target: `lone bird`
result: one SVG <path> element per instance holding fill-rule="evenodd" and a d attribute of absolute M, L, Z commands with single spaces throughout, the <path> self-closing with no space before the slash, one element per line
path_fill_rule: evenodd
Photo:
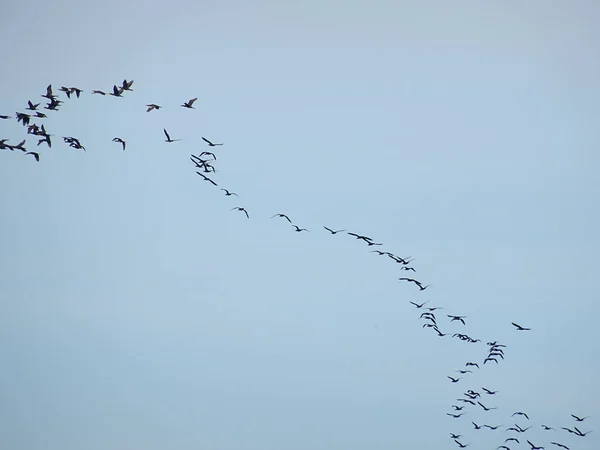
<path fill-rule="evenodd" d="M 291 224 L 292 224 L 292 222 L 288 216 L 285 214 L 280 213 L 273 215 L 271 218 L 279 217 L 284 218 Z"/>
<path fill-rule="evenodd" d="M 294 224 L 291 224 L 295 227 L 295 231 L 297 232 L 301 232 L 304 231 L 308 232 L 310 230 L 303 228 L 301 228 Z"/>
<path fill-rule="evenodd" d="M 247 211 L 246 212 L 245 208 L 241 207 L 235 207 L 231 209 L 231 211 L 236 210 L 242 212 L 244 212 L 248 219 L 249 219 L 249 215 Z"/>
<path fill-rule="evenodd" d="M 39 161 L 39 153 L 35 152 L 27 152 L 24 154 L 28 155 L 32 155 L 38 163 Z"/>
<path fill-rule="evenodd" d="M 590 417 L 588 416 L 582 418 L 577 416 L 573 414 L 570 415 L 578 422 L 582 422 L 586 419 Z"/>
<path fill-rule="evenodd" d="M 527 443 L 531 446 L 531 450 L 545 450 L 544 447 L 540 446 L 535 446 L 531 441 L 527 440 Z"/>
<path fill-rule="evenodd" d="M 338 234 L 336 233 L 347 231 L 345 230 L 335 230 L 335 231 L 325 226 L 323 226 L 323 228 L 330 232 L 333 235 Z"/>
<path fill-rule="evenodd" d="M 194 98 L 189 100 L 180 106 L 190 109 L 195 109 L 193 106 L 193 104 L 197 99 L 198 98 Z"/>
<path fill-rule="evenodd" d="M 530 328 L 526 328 L 519 325 L 513 322 L 511 322 L 513 326 L 515 326 L 518 332 L 519 331 L 526 331 L 531 330 Z"/>
<path fill-rule="evenodd" d="M 211 147 L 217 146 L 221 146 L 225 144 L 222 143 L 216 143 L 216 144 L 210 141 L 204 137 L 202 137 L 202 141 L 203 140 Z"/>
<path fill-rule="evenodd" d="M 154 104 L 149 104 L 145 106 L 147 106 L 147 110 L 145 111 L 149 112 L 155 109 L 158 110 L 162 107 L 161 106 Z"/>
<path fill-rule="evenodd" d="M 165 135 L 167 139 L 164 141 L 170 143 L 182 140 L 180 139 L 171 139 L 171 138 L 166 129 L 163 129 Z"/>
<path fill-rule="evenodd" d="M 456 383 L 462 378 L 455 378 L 448 376 L 446 377 L 450 379 L 452 383 Z"/>
<path fill-rule="evenodd" d="M 125 151 L 126 146 L 126 142 L 122 139 L 118 137 L 116 137 L 111 140 L 114 142 L 121 143 L 122 147 L 122 150 Z"/>
<path fill-rule="evenodd" d="M 239 197 L 235 192 L 231 192 L 226 189 L 222 189 L 224 188 L 220 189 L 225 192 L 225 196 L 230 196 L 235 195 L 233 196 Z"/>

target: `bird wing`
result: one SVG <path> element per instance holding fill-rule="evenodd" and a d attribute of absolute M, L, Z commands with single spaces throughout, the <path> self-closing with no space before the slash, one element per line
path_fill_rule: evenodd
<path fill-rule="evenodd" d="M 203 137 L 202 136 L 202 140 L 203 140 L 209 144 L 209 145 L 213 143 L 211 142 L 207 139 Z"/>
<path fill-rule="evenodd" d="M 190 107 L 191 105 L 192 107 L 193 103 L 198 99 L 196 98 L 192 98 L 194 99 L 190 99 L 188 103 Z"/>

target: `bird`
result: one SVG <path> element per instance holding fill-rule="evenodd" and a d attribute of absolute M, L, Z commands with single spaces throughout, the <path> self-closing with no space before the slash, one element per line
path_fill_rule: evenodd
<path fill-rule="evenodd" d="M 582 422 L 586 419 L 590 417 L 588 416 L 582 418 L 577 416 L 573 414 L 570 415 L 578 422 Z"/>
<path fill-rule="evenodd" d="M 117 97 L 122 97 L 122 92 L 123 94 L 124 89 L 114 85 L 113 88 L 113 92 L 108 94 Z"/>
<path fill-rule="evenodd" d="M 489 411 L 495 409 L 497 409 L 497 407 L 487 407 L 480 402 L 478 400 L 477 402 L 484 410 L 485 411 Z"/>
<path fill-rule="evenodd" d="M 193 104 L 197 99 L 198 98 L 194 98 L 189 100 L 180 106 L 190 109 L 195 109 L 193 106 Z"/>
<path fill-rule="evenodd" d="M 413 304 L 416 308 L 420 309 L 421 308 L 430 301 L 423 302 L 425 303 L 418 304 L 412 301 L 409 301 L 409 303 Z"/>
<path fill-rule="evenodd" d="M 545 450 L 544 447 L 539 446 L 535 446 L 531 441 L 527 440 L 527 443 L 531 446 L 531 450 Z"/>
<path fill-rule="evenodd" d="M 297 232 L 301 232 L 304 231 L 308 232 L 310 230 L 303 228 L 301 228 L 294 224 L 291 224 L 295 227 L 295 231 Z"/>
<path fill-rule="evenodd" d="M 292 222 L 288 216 L 285 214 L 279 213 L 272 216 L 271 215 L 271 219 L 277 217 L 285 218 L 291 225 L 292 223 Z"/>
<path fill-rule="evenodd" d="M 468 367 L 469 366 L 474 366 L 478 368 L 479 368 L 479 365 L 476 363 L 470 362 L 468 362 L 464 365 Z"/>
<path fill-rule="evenodd" d="M 457 370 L 456 372 L 461 374 L 472 373 L 472 371 L 470 370 Z"/>
<path fill-rule="evenodd" d="M 496 450 L 502 449 L 507 450 L 511 450 L 510 448 L 504 445 L 500 445 L 502 446 L 498 446 Z"/>
<path fill-rule="evenodd" d="M 134 81 L 132 80 L 128 81 L 125 79 L 124 78 L 121 89 L 123 92 L 123 90 L 132 91 L 131 87 Z"/>
<path fill-rule="evenodd" d="M 459 321 L 463 323 L 463 325 L 466 325 L 464 319 L 468 316 L 461 316 L 447 315 L 447 317 L 451 318 L 451 322 L 454 321 Z"/>
<path fill-rule="evenodd" d="M 149 104 L 148 103 L 146 112 L 149 112 L 155 109 L 158 110 L 162 107 L 161 106 L 154 104 Z"/>
<path fill-rule="evenodd" d="M 462 378 L 455 378 L 448 376 L 446 377 L 450 379 L 452 383 L 456 383 Z"/>
<path fill-rule="evenodd" d="M 121 143 L 123 151 L 125 151 L 126 146 L 126 142 L 122 139 L 118 137 L 116 137 L 111 140 L 114 142 L 116 142 Z"/>
<path fill-rule="evenodd" d="M 52 100 L 56 97 L 53 95 L 52 85 L 51 84 L 47 86 L 46 90 L 46 94 L 42 95 L 42 97 Z"/>
<path fill-rule="evenodd" d="M 222 143 L 216 143 L 216 144 L 203 137 L 201 138 L 211 147 L 217 146 L 221 146 L 225 144 Z"/>
<path fill-rule="evenodd" d="M 486 427 L 492 430 L 495 430 L 502 426 L 503 425 L 496 426 L 492 426 L 485 424 L 484 423 L 484 427 Z"/>
<path fill-rule="evenodd" d="M 471 423 L 473 424 L 475 429 L 478 430 L 480 430 L 482 427 L 478 425 L 474 422 Z"/>
<path fill-rule="evenodd" d="M 462 444 L 462 443 L 455 439 L 454 441 L 455 441 L 460 448 L 464 448 L 470 445 L 471 444 Z"/>
<path fill-rule="evenodd" d="M 167 139 L 164 141 L 169 143 L 179 141 L 182 139 L 171 139 L 171 138 L 166 129 L 163 129 L 165 135 Z"/>
<path fill-rule="evenodd" d="M 226 189 L 221 188 L 221 190 L 225 192 L 225 196 L 230 196 L 235 195 L 233 196 L 239 197 L 235 192 L 231 192 Z"/>
<path fill-rule="evenodd" d="M 505 442 L 514 441 L 518 443 L 520 443 L 520 442 L 517 438 L 513 437 L 509 437 L 511 438 L 507 438 L 505 441 Z"/>
<path fill-rule="evenodd" d="M 574 426 L 575 434 L 581 437 L 583 437 L 590 433 L 592 432 L 590 431 L 584 433 L 579 430 L 576 426 Z"/>
<path fill-rule="evenodd" d="M 482 387 L 482 390 L 486 392 L 489 395 L 494 395 L 500 391 L 491 391 L 487 389 L 484 387 Z"/>
<path fill-rule="evenodd" d="M 106 95 L 107 94 L 103 91 L 99 90 L 92 90 L 91 93 L 92 94 Z"/>
<path fill-rule="evenodd" d="M 457 435 L 453 433 L 449 433 L 452 440 L 453 439 L 459 439 L 464 436 L 460 435 Z"/>
<path fill-rule="evenodd" d="M 28 155 L 32 155 L 38 163 L 39 161 L 39 153 L 35 152 L 27 152 L 24 154 Z"/>
<path fill-rule="evenodd" d="M 323 228 L 330 232 L 333 235 L 338 234 L 336 233 L 347 231 L 345 230 L 335 230 L 335 231 L 325 226 L 323 226 Z"/>
<path fill-rule="evenodd" d="M 513 326 L 515 326 L 518 332 L 519 331 L 526 331 L 531 330 L 530 328 L 526 328 L 519 325 L 513 322 L 511 322 Z"/>
<path fill-rule="evenodd" d="M 467 413 L 454 414 L 448 413 L 446 413 L 447 415 L 452 417 L 455 418 L 459 418 L 463 415 Z"/>
<path fill-rule="evenodd" d="M 550 443 L 559 447 L 561 447 L 565 449 L 566 450 L 570 450 L 569 447 L 563 444 L 555 442 L 550 442 Z"/>
<path fill-rule="evenodd" d="M 421 286 L 421 282 L 420 282 L 417 280 L 411 278 L 401 277 L 400 276 L 399 280 L 404 281 L 415 283 L 417 286 Z"/>
<path fill-rule="evenodd" d="M 543 429 L 547 431 L 549 430 L 553 430 L 555 429 L 546 425 L 543 424 L 541 425 Z"/>
<path fill-rule="evenodd" d="M 197 174 L 201 176 L 204 180 L 209 182 L 215 186 L 218 186 L 216 182 L 215 182 L 211 179 L 205 176 L 201 173 L 197 171 L 196 172 Z"/>
<path fill-rule="evenodd" d="M 28 99 L 28 107 L 26 109 L 31 111 L 35 111 L 40 104 L 41 103 L 34 104 L 30 101 Z"/>
<path fill-rule="evenodd" d="M 232 211 L 235 210 L 239 211 L 244 212 L 248 219 L 249 219 L 249 215 L 247 211 L 242 207 L 235 207 L 231 209 Z"/>
<path fill-rule="evenodd" d="M 523 416 L 529 420 L 529 418 L 527 414 L 522 412 L 516 411 L 518 412 L 513 413 L 511 417 L 516 416 L 514 415 L 519 415 Z"/>

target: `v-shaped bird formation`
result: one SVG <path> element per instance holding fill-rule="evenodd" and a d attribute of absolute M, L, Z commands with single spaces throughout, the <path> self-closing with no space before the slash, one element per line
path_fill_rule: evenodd
<path fill-rule="evenodd" d="M 466 429 L 472 425 L 473 433 L 470 440 L 485 429 L 497 433 L 497 449 L 514 450 L 521 447 L 530 450 L 549 450 L 539 443 L 570 450 L 575 449 L 567 438 L 580 439 L 588 435 L 592 430 L 583 431 L 576 425 L 585 422 L 589 417 L 570 414 L 571 422 L 552 427 L 542 423 L 534 425 L 529 415 L 523 411 L 503 411 L 502 416 L 504 421 L 514 423 L 510 426 L 486 424 L 489 413 L 500 409 L 492 402 L 501 391 L 474 385 L 469 378 L 485 364 L 494 366 L 505 360 L 505 345 L 494 340 L 486 342 L 487 350 L 481 353 L 481 362 L 466 361 L 461 368 L 455 371 L 459 376 L 447 375 L 447 379 L 458 386 L 467 385 L 463 392 L 459 394 L 451 409 L 446 415 L 457 422 L 452 422 L 453 428 L 461 427 L 465 434 L 449 433 L 450 440 L 461 449 L 473 444 L 465 441 Z M 472 337 L 464 332 L 442 331 L 446 327 L 457 326 L 463 331 L 467 326 L 467 314 L 446 314 L 446 319 L 437 317 L 434 312 L 445 308 L 439 306 L 431 307 L 427 301 L 421 303 L 410 300 L 411 304 L 421 313 L 419 319 L 423 321 L 422 329 L 431 329 L 438 337 L 456 339 L 466 343 L 483 345 L 481 339 Z M 47 147 L 52 147 L 53 142 L 43 123 L 39 124 L 34 122 L 47 118 L 47 114 L 39 110 L 41 104 L 28 99 L 23 110 L 30 113 L 15 112 L 15 119 L 26 128 L 27 134 L 37 137 L 36 148 L 45 143 Z M 223 187 L 206 174 L 216 174 L 214 165 L 218 158 L 212 151 L 202 151 L 197 155 L 191 154 L 190 159 L 200 179 L 221 190 L 226 197 L 239 197 L 237 193 Z M 0 150 L 13 152 L 17 150 L 32 157 L 32 161 L 43 162 L 40 151 L 31 151 L 26 147 L 27 138 L 11 144 L 9 138 L 1 138 Z M 362 242 L 366 247 L 383 246 L 383 244 L 364 234 L 321 226 L 331 236 L 343 234 Z M 388 251 L 370 250 L 377 255 L 386 257 L 401 270 L 416 273 L 416 269 L 410 264 L 415 260 L 410 257 L 400 257 Z M 125 93 L 132 91 L 133 80 L 124 79 L 122 83 L 113 85 L 112 90 L 91 90 L 91 94 L 123 98 Z M 64 102 L 57 97 L 50 83 L 40 97 L 49 100 L 43 109 L 56 112 Z M 288 214 L 277 213 L 270 217 L 281 221 L 297 233 L 310 231 L 293 222 Z M 61 86 L 58 91 L 64 93 L 68 102 L 80 98 L 84 90 L 76 87 Z M 421 292 L 433 286 L 412 277 L 398 277 L 399 281 L 414 285 Z M 74 136 L 62 136 L 63 142 L 73 149 L 87 151 L 85 146 Z M 252 218 L 244 206 L 233 206 L 230 210 L 242 215 L 245 221 Z M 121 145 L 122 152 L 130 149 L 124 137 L 114 137 L 111 142 Z M 192 111 L 198 98 L 193 97 L 178 106 Z M 166 138 L 164 142 L 171 144 L 184 139 L 172 138 L 165 126 L 163 133 Z M 530 327 L 512 322 L 513 331 L 532 331 Z M 152 103 L 146 103 L 146 112 L 159 111 L 163 106 Z M 201 137 L 210 149 L 225 145 Z M 11 120 L 13 116 L 0 113 L 0 120 Z M 539 432 L 534 436 L 530 436 L 536 428 Z M 521 437 L 526 432 L 528 438 Z M 532 424 L 523 427 L 523 423 Z M 498 419 L 497 412 L 493 418 Z"/>

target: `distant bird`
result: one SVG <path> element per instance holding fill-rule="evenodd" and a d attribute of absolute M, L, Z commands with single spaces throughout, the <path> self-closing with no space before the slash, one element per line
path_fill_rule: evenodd
<path fill-rule="evenodd" d="M 518 443 L 520 443 L 520 442 L 517 438 L 513 437 L 509 437 L 511 438 L 507 438 L 505 441 L 505 442 L 514 441 Z"/>
<path fill-rule="evenodd" d="M 527 439 L 527 443 L 531 446 L 531 450 L 545 450 L 544 447 L 538 446 L 536 446 L 528 440 Z"/>
<path fill-rule="evenodd" d="M 569 450 L 571 449 L 567 446 L 563 444 L 555 442 L 549 442 L 552 444 L 565 449 L 565 450 Z"/>
<path fill-rule="evenodd" d="M 573 414 L 570 415 L 578 422 L 582 422 L 586 419 L 590 417 L 591 416 L 587 416 L 582 418 L 577 416 Z"/>
<path fill-rule="evenodd" d="M 581 437 L 583 437 L 590 433 L 591 433 L 591 431 L 585 432 L 586 433 L 580 431 L 576 426 L 574 426 L 575 434 Z"/>
<path fill-rule="evenodd" d="M 541 425 L 543 429 L 547 431 L 550 430 L 554 430 L 554 428 L 547 426 L 543 424 Z"/>
<path fill-rule="evenodd" d="M 511 450 L 510 448 L 504 445 L 500 445 L 502 446 L 498 446 L 496 450 L 502 449 L 507 450 Z"/>
<path fill-rule="evenodd" d="M 450 438 L 453 439 L 459 439 L 464 436 L 460 435 L 457 435 L 453 433 L 450 433 Z"/>
<path fill-rule="evenodd" d="M 70 100 L 71 93 L 71 90 L 68 88 L 64 86 L 62 86 L 59 90 L 65 93 Z"/>
<path fill-rule="evenodd" d="M 99 94 L 104 96 L 105 95 L 107 94 L 103 91 L 99 90 L 93 90 L 92 89 L 91 94 Z"/>
<path fill-rule="evenodd" d="M 217 159 L 215 154 L 211 152 L 206 151 L 202 151 L 199 155 L 199 158 L 205 155 L 210 156 L 216 161 Z"/>
<path fill-rule="evenodd" d="M 134 81 L 133 80 L 129 81 L 128 81 L 125 79 L 124 78 L 121 89 L 122 91 L 126 90 L 128 91 L 132 91 L 131 87 Z"/>
<path fill-rule="evenodd" d="M 209 182 L 215 186 L 218 186 L 216 182 L 215 182 L 211 179 L 205 176 L 201 173 L 197 171 L 196 172 L 197 174 L 201 176 L 204 180 Z"/>
<path fill-rule="evenodd" d="M 40 104 L 41 103 L 34 104 L 30 101 L 28 99 L 28 107 L 26 109 L 31 111 L 35 111 Z"/>
<path fill-rule="evenodd" d="M 323 226 L 323 228 L 330 232 L 332 235 L 337 234 L 337 233 L 347 231 L 345 230 L 337 230 L 335 231 L 325 226 Z"/>
<path fill-rule="evenodd" d="M 461 374 L 472 373 L 472 371 L 470 370 L 457 370 L 456 372 Z"/>
<path fill-rule="evenodd" d="M 480 430 L 482 427 L 478 425 L 474 422 L 471 423 L 473 424 L 475 429 L 478 430 Z"/>
<path fill-rule="evenodd" d="M 454 441 L 455 441 L 460 448 L 464 448 L 470 445 L 471 444 L 462 444 L 462 443 L 455 439 Z"/>
<path fill-rule="evenodd" d="M 529 418 L 527 414 L 522 412 L 516 411 L 518 412 L 513 413 L 511 417 L 516 416 L 514 415 L 519 415 L 523 416 L 529 420 Z"/>
<path fill-rule="evenodd" d="M 195 109 L 193 106 L 194 102 L 198 99 L 196 98 L 194 98 L 189 100 L 180 106 L 190 109 Z"/>
<path fill-rule="evenodd" d="M 164 141 L 169 143 L 179 141 L 182 139 L 171 139 L 171 138 L 166 129 L 163 129 L 165 135 L 167 139 Z"/>
<path fill-rule="evenodd" d="M 519 325 L 513 322 L 511 322 L 513 326 L 515 326 L 518 331 L 526 331 L 531 330 L 530 328 L 526 328 Z"/>
<path fill-rule="evenodd" d="M 430 301 L 423 302 L 425 303 L 418 304 L 412 301 L 410 301 L 408 302 L 412 304 L 417 307 L 416 308 L 420 309 L 421 308 Z"/>
<path fill-rule="evenodd" d="M 460 411 L 464 409 L 464 406 L 462 406 L 452 405 L 452 408 L 456 411 Z"/>
<path fill-rule="evenodd" d="M 293 224 L 294 228 L 295 226 L 295 231 L 298 232 L 306 231 L 306 232 L 310 231 L 307 229 L 298 227 L 297 225 Z"/>
<path fill-rule="evenodd" d="M 36 111 L 35 113 L 35 117 L 38 118 L 47 118 L 46 114 L 43 113 L 39 111 Z"/>
<path fill-rule="evenodd" d="M 221 188 L 223 189 L 220 190 L 224 191 L 226 196 L 234 196 L 239 197 L 235 192 L 231 192 L 226 189 Z"/>
<path fill-rule="evenodd" d="M 285 218 L 291 225 L 292 223 L 292 222 L 289 217 L 285 214 L 279 213 L 280 214 L 276 214 L 272 216 L 270 217 L 272 218 L 279 217 L 281 218 Z"/>
<path fill-rule="evenodd" d="M 499 392 L 500 391 L 491 391 L 487 389 L 484 387 L 482 387 L 482 390 L 486 392 L 489 395 L 493 395 Z"/>
<path fill-rule="evenodd" d="M 24 154 L 28 155 L 32 155 L 38 163 L 39 161 L 39 153 L 35 152 L 27 152 Z"/>
<path fill-rule="evenodd" d="M 79 98 L 80 98 L 80 95 L 83 91 L 81 89 L 74 87 L 70 87 L 70 94 L 75 93 L 76 97 Z"/>
<path fill-rule="evenodd" d="M 24 145 L 26 142 L 26 140 L 22 140 L 21 142 L 15 145 L 11 146 L 12 149 L 18 149 L 24 151 L 22 152 L 26 152 L 26 147 L 25 149 Z"/>
<path fill-rule="evenodd" d="M 0 119 L 7 120 L 5 119 L 10 119 L 13 117 L 6 115 L 0 115 Z"/>
<path fill-rule="evenodd" d="M 204 140 L 210 147 L 219 146 L 225 145 L 222 143 L 216 143 L 216 144 L 203 137 L 202 136 L 202 140 Z"/>
<path fill-rule="evenodd" d="M 463 415 L 467 413 L 454 414 L 448 413 L 446 413 L 447 415 L 452 417 L 455 418 L 459 418 Z"/>
<path fill-rule="evenodd" d="M 447 315 L 447 317 L 451 318 L 451 322 L 454 321 L 459 321 L 463 323 L 464 326 L 465 324 L 464 318 L 468 317 L 467 316 L 463 316 Z"/>
<path fill-rule="evenodd" d="M 47 86 L 46 90 L 46 94 L 45 94 L 41 96 L 50 100 L 54 99 L 55 97 L 53 94 L 52 86 L 51 84 Z"/>
<path fill-rule="evenodd" d="M 411 278 L 401 277 L 400 276 L 399 280 L 404 281 L 415 283 L 417 286 L 421 286 L 421 282 L 420 282 L 417 280 Z"/>
<path fill-rule="evenodd" d="M 479 368 L 479 365 L 476 363 L 470 362 L 468 362 L 464 365 L 468 367 L 469 366 L 474 366 L 478 368 Z"/>
<path fill-rule="evenodd" d="M 347 234 L 351 236 L 357 237 L 355 238 L 358 239 L 366 241 L 372 241 L 373 239 L 369 237 L 362 235 L 361 235 L 354 233 L 348 232 Z"/>
<path fill-rule="evenodd" d="M 113 88 L 113 92 L 108 95 L 111 95 L 117 97 L 122 97 L 122 92 L 123 94 L 124 89 L 114 85 Z"/>
<path fill-rule="evenodd" d="M 450 379 L 452 383 L 456 383 L 462 378 L 455 378 L 448 376 L 446 377 Z"/>
<path fill-rule="evenodd" d="M 242 207 L 235 207 L 231 209 L 232 211 L 235 210 L 239 211 L 244 212 L 248 219 L 249 219 L 249 215 L 247 211 Z"/>
<path fill-rule="evenodd" d="M 155 109 L 158 110 L 162 107 L 161 106 L 154 104 L 149 104 L 145 106 L 147 106 L 147 110 L 145 111 L 149 112 Z"/>
<path fill-rule="evenodd" d="M 496 426 L 492 426 L 485 424 L 484 427 L 486 427 L 492 430 L 495 430 L 502 426 L 503 425 Z"/>
<path fill-rule="evenodd" d="M 116 137 L 111 140 L 114 142 L 121 143 L 122 147 L 122 150 L 125 151 L 126 146 L 126 142 L 122 139 L 118 137 Z"/>
<path fill-rule="evenodd" d="M 488 411 L 493 410 L 498 408 L 496 407 L 487 407 L 480 402 L 478 401 L 477 403 L 485 410 L 483 411 Z"/>

